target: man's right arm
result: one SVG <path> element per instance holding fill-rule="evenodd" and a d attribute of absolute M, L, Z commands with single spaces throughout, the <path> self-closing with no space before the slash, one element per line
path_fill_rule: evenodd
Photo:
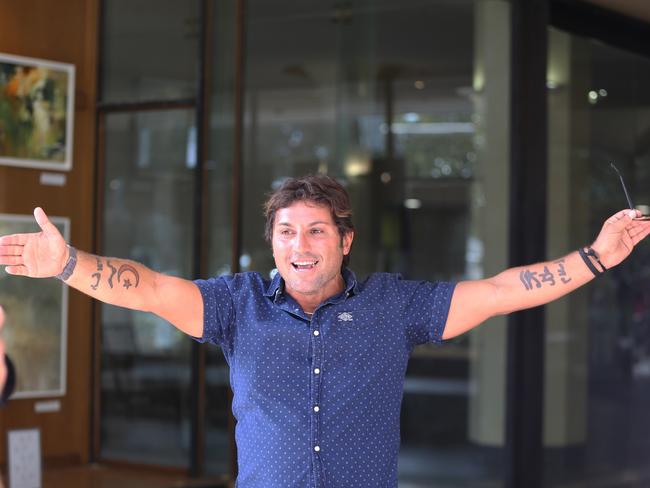
<path fill-rule="evenodd" d="M 41 233 L 19 234 L 0 237 L 0 265 L 5 265 L 8 274 L 38 278 L 53 277 L 61 274 L 66 269 L 73 272 L 64 279 L 68 285 L 100 301 L 122 307 L 153 313 L 168 321 L 182 331 L 194 337 L 201 337 L 203 333 L 203 301 L 198 287 L 191 281 L 158 273 L 138 263 L 129 260 L 101 257 L 79 251 L 76 255 L 76 263 L 70 259 L 71 248 L 67 246 L 59 231 L 49 220 L 41 208 L 37 208 L 34 213 L 37 222 L 41 228 Z"/>

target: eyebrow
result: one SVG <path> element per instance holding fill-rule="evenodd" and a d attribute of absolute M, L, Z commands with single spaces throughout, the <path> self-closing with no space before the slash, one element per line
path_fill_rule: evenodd
<path fill-rule="evenodd" d="M 315 221 L 310 223 L 309 222 L 308 226 L 323 225 L 334 225 L 330 223 L 325 221 Z M 278 222 L 278 226 L 294 227 L 293 226 L 293 224 L 289 222 Z"/>

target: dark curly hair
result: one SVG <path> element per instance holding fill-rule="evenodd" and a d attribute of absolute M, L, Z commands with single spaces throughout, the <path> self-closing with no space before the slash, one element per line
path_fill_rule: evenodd
<path fill-rule="evenodd" d="M 349 196 L 344 187 L 336 180 L 328 175 L 317 174 L 296 178 L 290 178 L 284 181 L 278 189 L 269 194 L 268 198 L 264 205 L 264 214 L 266 218 L 265 235 L 267 242 L 271 243 L 272 239 L 275 216 L 279 209 L 286 208 L 298 201 L 307 201 L 319 205 L 327 206 L 331 211 L 331 215 L 340 235 L 341 239 L 350 232 L 354 231 L 354 226 L 352 222 L 352 211 Z M 344 257 L 343 266 L 347 266 L 349 262 L 349 254 Z"/>

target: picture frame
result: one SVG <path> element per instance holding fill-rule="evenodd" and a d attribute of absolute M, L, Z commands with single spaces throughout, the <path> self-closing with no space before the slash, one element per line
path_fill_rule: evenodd
<path fill-rule="evenodd" d="M 3 335 L 6 345 L 17 370 L 17 380 L 15 390 L 10 399 L 61 397 L 66 395 L 67 361 L 68 300 L 69 288 L 57 279 L 33 279 L 1 273 L 0 278 L 0 301 L 7 314 Z M 40 230 L 32 215 L 6 214 L 0 213 L 0 235 L 35 232 Z M 68 242 L 70 237 L 70 219 L 66 217 L 50 217 L 50 219 Z"/>
<path fill-rule="evenodd" d="M 71 64 L 0 53 L 0 165 L 67 171 L 71 170 L 73 161 L 75 66 Z"/>

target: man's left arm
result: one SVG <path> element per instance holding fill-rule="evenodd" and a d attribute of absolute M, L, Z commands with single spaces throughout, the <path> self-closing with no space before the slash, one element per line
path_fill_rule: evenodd
<path fill-rule="evenodd" d="M 639 211 L 623 210 L 609 218 L 604 224 L 597 238 L 591 246 L 596 255 L 582 255 L 577 251 L 559 259 L 526 266 L 511 268 L 493 277 L 481 280 L 459 282 L 454 291 L 444 332 L 443 339 L 450 339 L 472 329 L 491 317 L 546 304 L 569 293 L 592 280 L 596 276 L 584 259 L 590 263 L 596 272 L 602 271 L 602 265 L 608 270 L 623 261 L 632 251 L 634 247 L 650 233 L 650 221 L 633 220 L 641 215 Z"/>

